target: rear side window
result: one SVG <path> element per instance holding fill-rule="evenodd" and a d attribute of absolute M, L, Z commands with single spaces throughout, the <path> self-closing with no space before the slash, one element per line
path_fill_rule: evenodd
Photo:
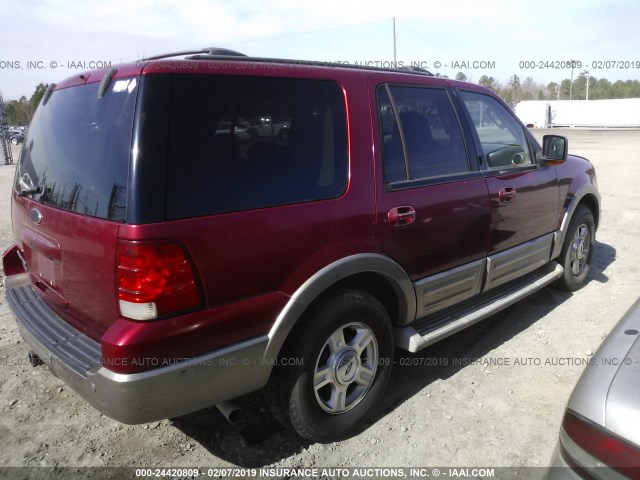
<path fill-rule="evenodd" d="M 338 85 L 330 81 L 217 76 L 174 76 L 169 141 L 169 157 L 167 187 L 167 219 L 175 219 L 284 205 L 338 197 L 345 191 L 348 177 L 347 130 L 343 93 Z"/>
<path fill-rule="evenodd" d="M 46 104 L 40 104 L 29 128 L 28 136 L 24 144 L 16 176 L 15 188 L 19 191 L 39 189 L 33 198 L 41 203 L 78 213 L 111 220 L 125 221 L 128 169 L 131 149 L 132 129 L 137 90 L 137 78 L 113 80 L 111 86 L 102 98 L 98 98 L 99 84 L 95 83 L 54 91 Z"/>
<path fill-rule="evenodd" d="M 465 145 L 457 118 L 446 91 L 442 89 L 398 86 L 384 87 L 378 89 L 378 103 L 383 145 L 383 170 L 386 183 L 408 180 L 429 178 L 468 172 L 469 169 Z"/>

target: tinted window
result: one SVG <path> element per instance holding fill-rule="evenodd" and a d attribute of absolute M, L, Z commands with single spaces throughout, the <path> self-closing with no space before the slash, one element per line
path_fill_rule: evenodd
<path fill-rule="evenodd" d="M 297 203 L 337 197 L 345 191 L 348 173 L 346 119 L 342 91 L 334 82 L 324 81 L 237 77 L 174 76 L 170 128 L 167 191 L 167 218 L 174 219 Z"/>
<path fill-rule="evenodd" d="M 121 221 L 125 219 L 128 170 L 130 156 L 133 118 L 137 89 L 137 79 L 115 79 L 103 98 L 98 98 L 98 83 L 68 88 L 53 92 L 47 103 L 39 106 L 29 129 L 28 137 L 24 145 L 16 177 L 15 187 L 18 191 L 40 187 L 40 193 L 34 195 L 34 199 L 42 203 L 75 212 L 96 217 Z"/>
<path fill-rule="evenodd" d="M 384 174 L 386 183 L 402 180 L 428 178 L 467 172 L 469 168 L 464 142 L 458 121 L 446 91 L 442 89 L 394 86 L 390 88 L 394 105 L 385 88 L 380 88 L 378 94 L 379 113 L 382 131 Z M 404 155 L 406 151 L 409 177 L 407 178 Z"/>
<path fill-rule="evenodd" d="M 488 168 L 497 168 L 501 169 L 533 164 L 532 158 L 523 128 L 513 117 L 506 108 L 491 96 L 467 91 L 462 91 L 461 95 L 477 132 Z"/>

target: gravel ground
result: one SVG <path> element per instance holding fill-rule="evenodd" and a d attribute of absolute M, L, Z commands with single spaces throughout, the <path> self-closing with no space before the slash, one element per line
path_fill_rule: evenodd
<path fill-rule="evenodd" d="M 44 367 L 31 369 L 26 359 L 27 350 L 2 294 L 0 298 L 0 466 L 49 466 L 240 467 L 440 466 L 465 467 L 481 466 L 540 467 L 547 465 L 556 440 L 565 403 L 587 360 L 623 313 L 639 295 L 637 253 L 640 248 L 640 131 L 588 131 L 572 129 L 552 132 L 568 135 L 570 152 L 590 158 L 597 168 L 603 212 L 589 285 L 572 295 L 546 288 L 517 305 L 416 355 L 397 351 L 397 364 L 383 409 L 365 432 L 348 440 L 330 444 L 310 444 L 278 426 L 266 412 L 259 394 L 241 399 L 247 419 L 245 428 L 235 429 L 213 408 L 175 419 L 136 426 L 122 425 L 98 413 Z M 0 165 L 0 228 L 0 245 L 3 249 L 11 245 L 9 194 L 15 167 Z M 546 131 L 536 129 L 539 139 Z"/>

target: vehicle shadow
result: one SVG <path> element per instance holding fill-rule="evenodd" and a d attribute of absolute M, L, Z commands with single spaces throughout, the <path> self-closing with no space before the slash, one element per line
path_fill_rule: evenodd
<path fill-rule="evenodd" d="M 261 391 L 238 399 L 233 402 L 243 410 L 243 421 L 239 424 L 231 425 L 215 406 L 183 416 L 171 419 L 172 425 L 197 442 L 216 457 L 241 467 L 256 468 L 266 466 L 301 452 L 311 444 L 285 428 L 269 414 Z"/>
<path fill-rule="evenodd" d="M 604 273 L 608 266 L 614 262 L 616 258 L 616 252 L 615 248 L 607 244 L 596 241 L 595 244 L 594 257 L 591 265 L 590 278 L 600 283 L 605 283 L 609 280 L 608 276 Z"/>
<path fill-rule="evenodd" d="M 368 423 L 373 425 L 433 382 L 451 377 L 467 366 L 469 361 L 482 358 L 499 346 L 530 327 L 573 295 L 571 293 L 551 288 L 545 288 L 509 308 L 416 354 L 396 349 L 394 372 L 381 407 Z M 232 426 L 215 407 L 172 419 L 174 426 L 199 443 L 213 455 L 230 463 L 247 468 L 263 467 L 299 453 L 308 448 L 310 444 L 280 425 L 268 412 L 261 393 L 257 392 L 239 399 L 235 402 L 244 410 L 244 422 L 239 426 Z M 589 276 L 590 280 L 602 283 L 609 281 L 605 271 L 616 259 L 616 250 L 612 246 L 597 242 Z"/>

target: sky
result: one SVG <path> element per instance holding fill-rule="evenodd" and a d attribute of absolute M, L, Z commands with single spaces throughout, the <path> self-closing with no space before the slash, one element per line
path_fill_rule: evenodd
<path fill-rule="evenodd" d="M 534 1 L 472 0 L 439 1 L 421 0 L 319 0 L 311 3 L 298 0 L 170 0 L 24 0 L 20 2 L 0 0 L 0 11 L 5 13 L 0 32 L 0 89 L 6 101 L 33 94 L 36 84 L 56 82 L 96 65 L 115 64 L 157 54 L 215 46 L 229 48 L 253 56 L 386 65 L 394 59 L 393 21 L 395 17 L 396 61 L 405 65 L 414 64 L 451 77 L 460 71 L 476 83 L 483 74 L 505 83 L 515 74 L 544 85 L 571 77 L 570 59 L 581 63 L 574 70 L 574 77 L 587 69 L 593 77 L 614 80 L 640 79 L 640 2 L 636 0 L 538 0 Z"/>

